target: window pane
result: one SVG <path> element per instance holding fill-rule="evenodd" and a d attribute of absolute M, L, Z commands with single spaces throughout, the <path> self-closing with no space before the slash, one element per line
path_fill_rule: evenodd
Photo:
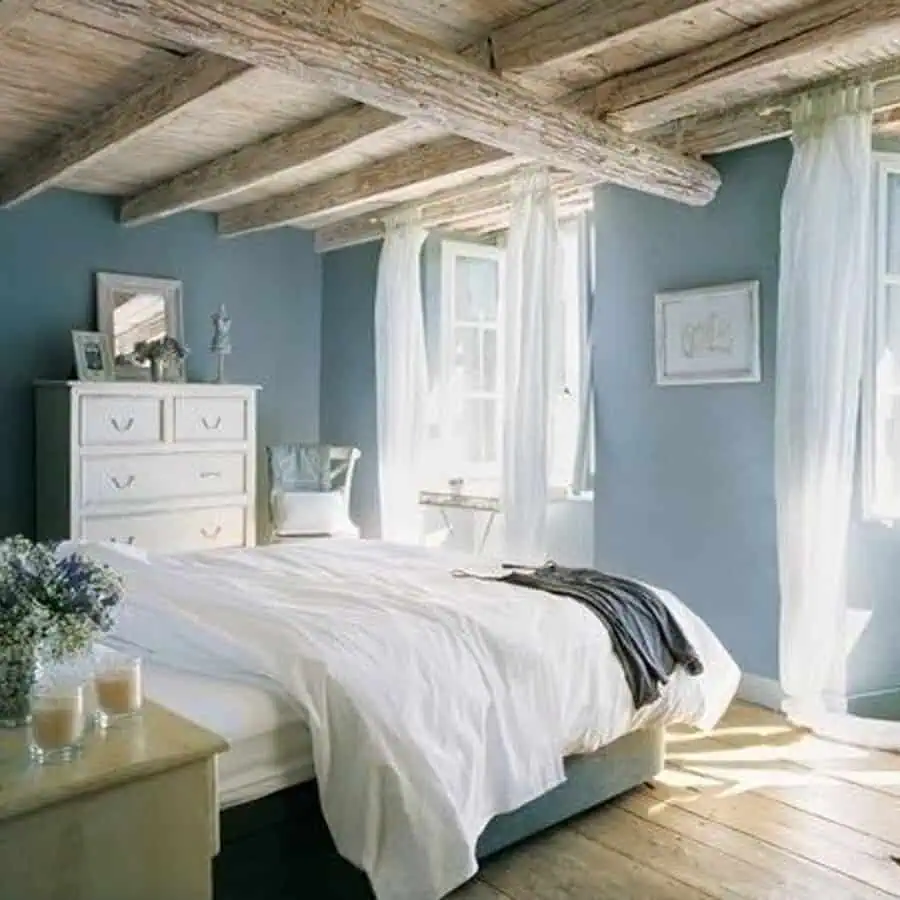
<path fill-rule="evenodd" d="M 900 174 L 888 174 L 887 183 L 887 251 L 886 256 L 888 273 L 894 275 L 900 275 Z"/>
<path fill-rule="evenodd" d="M 463 406 L 463 420 L 460 424 L 466 434 L 466 461 L 475 464 L 485 464 L 497 462 L 497 423 L 496 419 L 498 408 L 497 401 L 492 399 L 468 399 Z"/>
<path fill-rule="evenodd" d="M 494 260 L 475 257 L 457 256 L 455 260 L 455 315 L 458 320 L 475 321 L 496 321 L 498 312 L 499 292 L 498 263 Z"/>
<path fill-rule="evenodd" d="M 495 392 L 498 388 L 497 332 L 493 330 L 484 330 L 482 334 L 483 343 L 482 352 L 483 370 L 484 374 L 482 388 L 489 392 Z"/>
<path fill-rule="evenodd" d="M 888 286 L 886 290 L 886 301 L 882 326 L 883 330 L 883 349 L 876 362 L 880 379 L 886 379 L 886 384 L 893 388 L 900 386 L 900 287 Z"/>
<path fill-rule="evenodd" d="M 459 391 L 468 392 L 481 390 L 481 376 L 479 330 L 475 327 L 458 326 L 454 330 L 454 383 Z"/>

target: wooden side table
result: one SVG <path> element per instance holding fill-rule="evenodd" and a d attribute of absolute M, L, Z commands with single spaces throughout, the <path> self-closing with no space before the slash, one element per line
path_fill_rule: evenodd
<path fill-rule="evenodd" d="M 147 703 L 141 717 L 105 732 L 94 731 L 88 737 L 81 757 L 70 764 L 33 766 L 27 760 L 27 728 L 0 732 L 0 895 L 10 900 L 212 900 L 211 860 L 218 851 L 218 814 L 215 757 L 228 746 L 221 738 L 153 703 Z"/>

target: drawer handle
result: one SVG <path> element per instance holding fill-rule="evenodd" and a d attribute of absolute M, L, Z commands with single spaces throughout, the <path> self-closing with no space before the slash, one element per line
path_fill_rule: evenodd
<path fill-rule="evenodd" d="M 121 537 L 117 538 L 115 537 L 111 538 L 111 542 L 116 543 L 122 543 L 130 545 L 134 545 L 135 541 L 136 540 L 134 536 L 129 536 L 127 537 Z"/>
<path fill-rule="evenodd" d="M 217 525 L 214 529 L 208 531 L 205 527 L 201 527 L 201 533 L 203 537 L 211 540 L 218 537 L 222 530 L 221 525 Z"/>
<path fill-rule="evenodd" d="M 206 479 L 221 478 L 223 474 L 219 471 L 205 471 L 200 473 L 200 479 Z"/>
<path fill-rule="evenodd" d="M 116 431 L 122 433 L 130 431 L 134 424 L 134 417 L 129 417 L 123 424 L 115 417 L 111 417 L 110 421 Z"/>
<path fill-rule="evenodd" d="M 135 483 L 136 479 L 135 475 L 130 475 L 125 479 L 121 481 L 114 475 L 109 477 L 117 490 L 124 490 L 130 487 Z"/>
<path fill-rule="evenodd" d="M 217 416 L 213 421 L 209 420 L 205 415 L 201 419 L 203 425 L 206 430 L 219 430 L 222 421 L 221 416 Z"/>

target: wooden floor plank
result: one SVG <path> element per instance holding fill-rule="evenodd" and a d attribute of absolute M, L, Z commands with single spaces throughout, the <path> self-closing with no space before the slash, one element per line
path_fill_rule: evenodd
<path fill-rule="evenodd" d="M 587 837 L 644 865 L 665 873 L 714 897 L 736 896 L 751 900 L 778 900 L 787 896 L 794 900 L 812 900 L 813 895 L 805 892 L 798 894 L 789 892 L 790 883 L 780 874 L 727 855 L 716 848 L 615 807 L 615 805 L 575 820 L 572 827 Z"/>
<path fill-rule="evenodd" d="M 675 771 L 665 773 L 652 787 L 656 803 L 679 806 L 774 846 L 877 888 L 891 895 L 900 897 L 900 867 L 891 861 L 891 856 L 900 853 L 900 847 L 756 793 L 729 793 L 727 787 L 708 779 L 697 787 L 697 776 Z M 667 780 L 675 783 L 675 788 L 667 784 Z"/>
<path fill-rule="evenodd" d="M 764 741 L 755 742 L 716 732 L 713 737 L 704 737 L 686 742 L 673 739 L 667 746 L 668 765 L 707 777 L 729 786 L 734 793 L 751 791 L 886 841 L 900 843 L 900 805 L 894 797 L 847 780 L 833 777 L 826 766 L 815 768 L 785 758 L 784 749 Z"/>
<path fill-rule="evenodd" d="M 645 821 L 652 822 L 690 838 L 697 842 L 711 846 L 722 853 L 766 871 L 784 885 L 784 892 L 776 896 L 799 900 L 821 900 L 832 897 L 839 897 L 843 900 L 884 900 L 892 895 L 829 868 L 822 866 L 747 834 L 705 817 L 689 807 L 684 808 L 659 802 L 658 792 L 645 788 L 640 788 L 617 800 L 615 806 Z"/>
<path fill-rule="evenodd" d="M 639 788 L 544 835 L 539 835 L 489 861 L 476 879 L 452 895 L 452 900 L 752 900 L 886 900 L 900 897 L 900 867 L 891 857 L 900 857 L 900 755 L 845 746 L 820 739 L 788 724 L 780 714 L 736 702 L 716 729 L 704 734 L 684 727 L 670 730 L 667 769 L 651 786 Z"/>
<path fill-rule="evenodd" d="M 711 900 L 711 895 L 683 883 L 590 840 L 570 827 L 564 827 L 533 839 L 525 844 L 504 853 L 487 863 L 479 877 L 516 900 L 660 900 Z M 738 895 L 720 892 L 717 897 L 730 899 Z"/>
<path fill-rule="evenodd" d="M 728 711 L 713 736 L 730 743 L 764 742 L 770 747 L 779 751 L 784 759 L 788 759 L 819 772 L 826 772 L 835 779 L 849 782 L 900 798 L 900 753 L 889 752 L 836 743 L 819 738 L 804 730 L 792 727 L 779 713 L 736 701 Z"/>
<path fill-rule="evenodd" d="M 480 879 L 476 878 L 452 893 L 447 900 L 511 900 L 508 896 Z"/>

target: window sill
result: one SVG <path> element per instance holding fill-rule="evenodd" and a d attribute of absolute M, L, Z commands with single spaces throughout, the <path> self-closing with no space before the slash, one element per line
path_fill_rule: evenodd
<path fill-rule="evenodd" d="M 584 491 L 576 494 L 571 492 L 568 488 L 561 489 L 551 489 L 550 502 L 555 503 L 568 502 L 582 504 L 592 504 L 594 501 L 594 491 Z"/>

